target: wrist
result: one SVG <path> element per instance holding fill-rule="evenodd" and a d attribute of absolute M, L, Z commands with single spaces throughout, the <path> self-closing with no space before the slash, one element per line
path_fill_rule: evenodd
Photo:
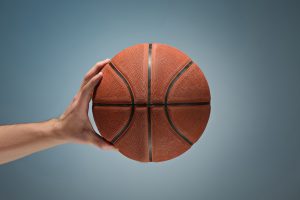
<path fill-rule="evenodd" d="M 53 139 L 59 142 L 60 143 L 66 143 L 68 141 L 67 138 L 64 133 L 65 132 L 62 124 L 61 119 L 56 118 L 52 118 L 54 119 L 51 119 L 46 122 L 49 129 L 49 136 Z"/>

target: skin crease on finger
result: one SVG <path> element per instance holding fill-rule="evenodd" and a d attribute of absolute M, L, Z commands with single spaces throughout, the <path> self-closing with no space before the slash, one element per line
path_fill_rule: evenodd
<path fill-rule="evenodd" d="M 91 100 L 95 86 L 102 83 L 101 82 L 103 75 L 101 71 L 106 64 L 111 61 L 108 59 L 98 62 L 86 73 L 79 90 L 63 114 L 57 118 L 51 119 L 47 121 L 41 122 L 21 124 L 5 125 L 0 126 L 0 164 L 6 163 L 29 155 L 33 153 L 59 145 L 67 143 L 90 144 L 94 145 L 104 150 L 117 150 L 112 144 L 107 141 L 94 130 L 88 116 L 89 103 Z"/>

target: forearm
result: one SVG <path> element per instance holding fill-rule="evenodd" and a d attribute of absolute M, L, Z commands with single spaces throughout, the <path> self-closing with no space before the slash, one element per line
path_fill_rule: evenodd
<path fill-rule="evenodd" d="M 55 119 L 47 121 L 36 123 L 19 124 L 9 125 L 0 126 L 0 164 L 15 160 L 24 156 L 29 155 L 35 152 L 43 150 L 66 142 L 67 141 L 60 137 L 60 130 L 57 124 Z"/>
<path fill-rule="evenodd" d="M 107 58 L 106 60 L 99 62 L 86 74 L 79 91 L 78 92 L 73 99 L 71 103 L 64 113 L 58 118 L 43 122 L 22 124 L 6 125 L 0 126 L 0 164 L 15 160 L 38 151 L 39 151 L 61 144 L 69 142 L 73 143 L 92 144 L 102 149 L 115 149 L 113 145 L 105 140 L 95 132 L 91 124 L 88 115 L 89 105 L 95 86 L 101 82 L 103 73 L 101 71 L 104 66 L 110 61 Z"/>

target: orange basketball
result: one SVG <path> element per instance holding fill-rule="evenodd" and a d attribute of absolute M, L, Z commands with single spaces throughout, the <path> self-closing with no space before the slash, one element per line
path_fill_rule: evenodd
<path fill-rule="evenodd" d="M 139 44 L 125 49 L 112 58 L 110 63 L 105 66 L 103 70 L 103 78 L 101 84 L 95 88 L 93 99 L 93 115 L 97 126 L 101 135 L 117 147 L 122 154 L 132 159 L 143 162 L 156 162 L 168 160 L 176 157 L 182 154 L 190 148 L 199 139 L 203 132 L 209 119 L 210 111 L 210 93 L 208 84 L 204 75 L 198 66 L 187 55 L 175 48 L 167 45 L 154 43 L 155 44 Z"/>

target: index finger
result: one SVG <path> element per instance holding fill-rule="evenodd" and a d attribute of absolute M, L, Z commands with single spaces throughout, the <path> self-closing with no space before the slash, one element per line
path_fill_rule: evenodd
<path fill-rule="evenodd" d="M 101 71 L 101 70 L 106 64 L 110 62 L 110 59 L 105 59 L 105 60 L 98 62 L 88 71 L 84 77 L 83 81 L 81 85 L 81 88 L 88 83 L 91 78 L 92 78 Z"/>

